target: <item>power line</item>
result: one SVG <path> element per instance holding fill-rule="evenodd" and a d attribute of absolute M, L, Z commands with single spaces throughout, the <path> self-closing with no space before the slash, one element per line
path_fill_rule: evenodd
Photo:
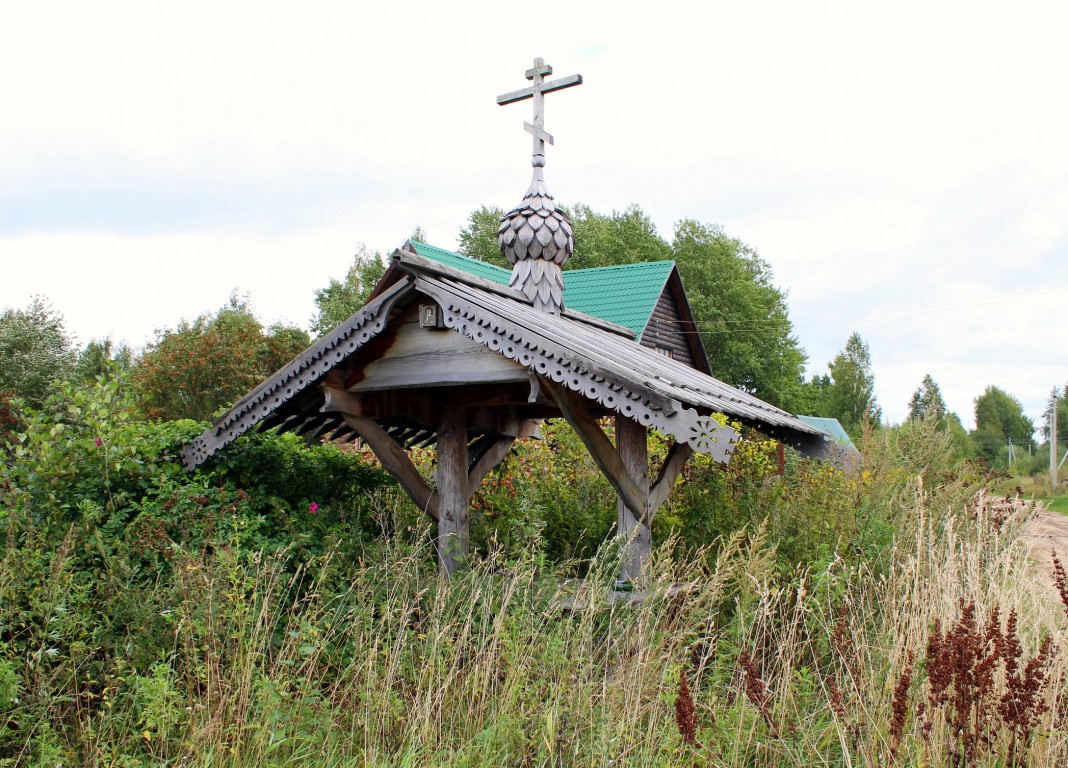
<path fill-rule="evenodd" d="M 997 297 L 988 297 L 964 300 L 948 304 L 886 310 L 881 312 L 849 318 L 838 316 L 818 317 L 791 323 L 793 328 L 805 328 L 855 324 L 859 322 L 876 322 L 926 314 L 964 309 L 970 309 L 1015 302 L 1025 299 L 1068 291 L 1068 284 L 1049 288 L 1015 293 Z M 700 331 L 706 335 L 715 334 L 757 332 L 783 325 L 783 319 L 769 319 L 765 321 L 747 319 L 744 326 L 740 325 L 717 330 Z M 696 318 L 695 323 L 727 323 L 729 327 L 733 321 L 727 318 L 711 320 L 707 318 Z M 677 320 L 665 320 L 664 322 L 681 325 L 689 324 L 689 321 Z M 690 329 L 678 329 L 685 334 L 698 332 Z"/>

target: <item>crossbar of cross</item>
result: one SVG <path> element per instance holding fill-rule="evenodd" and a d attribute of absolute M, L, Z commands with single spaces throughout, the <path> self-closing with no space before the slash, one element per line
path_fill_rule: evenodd
<path fill-rule="evenodd" d="M 545 143 L 554 144 L 553 136 L 544 130 L 544 94 L 582 84 L 582 75 L 572 75 L 549 81 L 544 81 L 545 75 L 552 75 L 552 67 L 544 63 L 544 59 L 536 58 L 533 67 L 525 72 L 526 79 L 534 81 L 530 87 L 510 92 L 496 97 L 497 104 L 501 106 L 528 99 L 533 99 L 533 123 L 524 122 L 524 128 L 534 138 L 532 164 L 536 167 L 544 165 Z"/>

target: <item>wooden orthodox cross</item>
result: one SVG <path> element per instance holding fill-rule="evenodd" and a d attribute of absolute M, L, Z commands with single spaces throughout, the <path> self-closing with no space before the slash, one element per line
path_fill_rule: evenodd
<path fill-rule="evenodd" d="M 553 136 L 544 130 L 544 95 L 550 92 L 582 84 L 582 75 L 572 75 L 545 82 L 544 77 L 552 74 L 552 67 L 544 63 L 544 59 L 536 58 L 532 69 L 526 70 L 525 78 L 534 82 L 532 86 L 498 96 L 496 100 L 500 106 L 528 99 L 533 99 L 533 124 L 524 122 L 524 129 L 533 135 L 532 165 L 536 167 L 545 166 L 545 143 L 554 144 Z"/>

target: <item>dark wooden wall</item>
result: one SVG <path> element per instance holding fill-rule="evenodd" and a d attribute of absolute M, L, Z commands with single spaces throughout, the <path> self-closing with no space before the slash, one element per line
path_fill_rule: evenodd
<path fill-rule="evenodd" d="M 696 368 L 690 342 L 685 331 L 692 330 L 688 323 L 683 323 L 677 304 L 669 288 L 665 287 L 660 296 L 640 341 L 643 346 L 653 349 L 670 349 L 672 359 Z"/>

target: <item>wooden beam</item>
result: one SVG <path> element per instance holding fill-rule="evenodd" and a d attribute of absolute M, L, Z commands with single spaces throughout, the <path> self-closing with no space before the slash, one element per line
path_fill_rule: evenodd
<path fill-rule="evenodd" d="M 507 456 L 515 440 L 514 436 L 502 436 L 486 451 L 472 467 L 468 475 L 468 498 L 475 493 L 485 476 Z"/>
<path fill-rule="evenodd" d="M 361 416 L 365 415 L 361 397 L 347 391 L 340 386 L 321 385 L 320 388 L 324 396 L 324 404 L 319 410 L 323 412 L 337 412 L 343 414 L 355 416 Z"/>
<path fill-rule="evenodd" d="M 549 394 L 560 409 L 564 417 L 575 430 L 606 478 L 629 508 L 644 519 L 647 513 L 647 502 L 646 495 L 630 475 L 618 452 L 592 416 L 580 396 L 544 377 L 539 377 L 542 389 Z"/>
<path fill-rule="evenodd" d="M 344 414 L 345 421 L 373 451 L 386 470 L 394 477 L 416 506 L 423 510 L 435 520 L 440 520 L 440 504 L 437 492 L 423 479 L 402 447 L 385 432 L 373 419 L 356 415 Z"/>
<path fill-rule="evenodd" d="M 625 581 L 635 581 L 640 577 L 643 566 L 650 556 L 652 548 L 651 525 L 652 515 L 648 513 L 648 462 L 647 427 L 619 414 L 615 417 L 617 450 L 629 476 L 635 483 L 644 502 L 643 507 L 635 508 L 627 504 L 623 498 L 617 500 L 617 533 L 626 540 L 626 551 L 624 555 L 620 576 Z"/>
<path fill-rule="evenodd" d="M 649 493 L 649 503 L 650 517 L 654 517 L 658 510 L 668 498 L 676 481 L 684 466 L 693 454 L 693 448 L 688 444 L 675 441 L 672 445 L 667 456 Z"/>
<path fill-rule="evenodd" d="M 447 405 L 443 410 L 442 418 L 438 428 L 438 440 L 437 444 L 438 462 L 436 481 L 439 497 L 438 537 L 437 544 L 440 563 L 446 575 L 451 576 L 465 565 L 470 549 L 468 515 L 469 502 L 467 456 L 467 433 L 464 410 L 461 406 Z"/>
<path fill-rule="evenodd" d="M 416 506 L 423 510 L 435 520 L 439 520 L 439 501 L 437 493 L 418 472 L 404 448 L 373 419 L 362 415 L 364 411 L 360 395 L 351 393 L 336 386 L 321 385 L 325 401 L 320 410 L 324 412 L 335 412 L 341 414 L 346 424 L 370 447 L 384 467 L 396 480 Z"/>

